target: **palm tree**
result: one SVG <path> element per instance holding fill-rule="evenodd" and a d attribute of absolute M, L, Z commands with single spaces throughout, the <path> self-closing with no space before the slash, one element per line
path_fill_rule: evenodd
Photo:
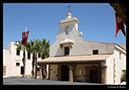
<path fill-rule="evenodd" d="M 41 57 L 42 55 L 42 59 L 49 57 L 49 49 L 50 43 L 49 45 L 50 39 L 48 42 L 46 39 L 42 38 L 42 42 L 40 39 L 38 43 L 39 47 L 38 53 L 39 53 Z"/>
<path fill-rule="evenodd" d="M 35 78 L 36 78 L 37 74 L 37 67 L 36 63 L 37 59 L 37 55 L 39 48 L 38 42 L 39 40 L 38 39 L 34 40 L 36 39 L 31 40 L 30 38 L 30 43 L 27 44 L 27 50 L 31 53 L 33 53 L 32 68 L 32 77 Z M 35 76 L 34 73 L 34 66 L 35 68 Z"/>
<path fill-rule="evenodd" d="M 42 55 L 42 59 L 44 59 L 48 57 L 49 57 L 49 49 L 50 43 L 49 45 L 50 39 L 48 42 L 46 39 L 42 38 L 42 42 L 40 39 L 38 43 L 39 47 L 38 54 L 40 54 L 41 57 Z M 46 78 L 46 73 L 47 73 L 46 69 L 46 65 L 44 65 L 43 69 L 44 67 L 43 72 L 43 78 Z"/>
<path fill-rule="evenodd" d="M 42 59 L 47 58 L 49 57 L 49 49 L 50 43 L 49 45 L 50 40 L 48 41 L 45 40 L 47 39 L 42 38 L 42 41 L 45 49 L 44 52 L 44 58 Z"/>
<path fill-rule="evenodd" d="M 27 51 L 31 53 L 33 53 L 32 66 L 32 78 L 36 78 L 37 76 L 37 64 L 36 66 L 37 58 L 37 54 L 41 54 L 39 55 L 42 56 L 42 59 L 49 57 L 49 49 L 50 43 L 49 45 L 50 39 L 48 42 L 46 39 L 42 38 L 42 40 L 37 39 L 35 40 L 36 39 L 31 40 L 30 38 L 30 42 L 27 42 L 26 47 L 23 45 L 22 44 L 22 40 L 17 42 L 20 44 L 14 44 L 16 45 L 18 50 L 24 50 L 25 51 L 25 47 Z M 45 73 L 46 75 L 46 65 L 45 65 L 44 69 L 43 73 L 44 71 L 43 77 L 45 78 L 46 77 Z M 34 72 L 34 67 L 35 69 L 35 75 Z M 25 56 L 25 52 L 24 53 L 23 55 Z M 24 65 L 25 67 L 25 62 Z M 23 59 L 24 61 L 24 58 Z"/>

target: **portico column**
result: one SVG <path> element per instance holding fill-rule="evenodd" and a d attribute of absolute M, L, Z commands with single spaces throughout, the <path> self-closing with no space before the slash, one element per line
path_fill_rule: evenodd
<path fill-rule="evenodd" d="M 47 72 L 46 71 L 46 65 L 43 65 L 43 79 L 46 79 Z"/>
<path fill-rule="evenodd" d="M 107 82 L 107 66 L 103 66 L 101 67 L 102 73 L 102 84 L 106 84 Z"/>
<path fill-rule="evenodd" d="M 40 67 L 40 79 L 43 79 L 43 75 L 42 70 L 43 67 L 42 66 L 38 66 Z"/>
<path fill-rule="evenodd" d="M 73 66 L 69 66 L 69 81 L 72 82 L 74 81 L 74 72 L 73 71 L 74 67 Z"/>

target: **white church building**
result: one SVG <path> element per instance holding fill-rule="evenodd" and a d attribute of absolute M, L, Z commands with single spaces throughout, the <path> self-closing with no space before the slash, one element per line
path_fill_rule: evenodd
<path fill-rule="evenodd" d="M 78 30 L 78 24 L 79 22 L 77 18 L 76 17 L 72 17 L 71 13 L 68 12 L 65 20 L 61 20 L 60 23 L 57 23 L 60 25 L 60 29 L 58 34 L 54 37 L 56 37 L 56 40 L 54 44 L 50 45 L 50 53 L 49 58 L 37 61 L 37 63 L 40 67 L 40 78 L 43 79 L 42 76 L 42 69 L 43 65 L 49 65 L 49 77 L 47 77 L 51 80 L 58 80 L 63 81 L 78 82 L 76 81 L 83 82 L 97 83 L 108 84 L 120 84 L 121 82 L 122 73 L 125 69 L 126 71 L 126 44 L 119 45 L 115 43 L 111 43 L 97 42 L 84 40 L 81 38 L 82 34 L 83 33 Z"/>
<path fill-rule="evenodd" d="M 37 61 L 38 69 L 38 74 L 36 75 L 39 75 L 40 79 L 43 79 L 43 75 L 42 71 L 44 65 L 49 65 L 48 72 L 47 70 L 47 75 L 48 79 L 53 80 L 67 81 L 74 82 L 87 82 L 92 83 L 113 84 L 120 84 L 121 82 L 122 73 L 126 70 L 126 44 L 119 45 L 115 43 L 111 43 L 97 42 L 84 40 L 81 38 L 82 34 L 83 33 L 78 30 L 78 25 L 79 21 L 76 17 L 72 17 L 71 13 L 68 12 L 65 20 L 61 20 L 59 24 L 60 28 L 59 33 L 55 36 L 56 40 L 54 44 L 50 45 L 49 56 L 50 57 L 42 60 L 39 57 Z M 3 76 L 14 76 L 23 75 L 23 62 L 22 60 L 23 56 L 23 52 L 21 49 L 19 52 L 14 44 L 16 42 L 11 42 L 9 46 L 8 46 L 6 50 L 3 50 Z M 32 73 L 32 54 L 26 51 L 26 75 L 27 77 L 31 77 Z"/>

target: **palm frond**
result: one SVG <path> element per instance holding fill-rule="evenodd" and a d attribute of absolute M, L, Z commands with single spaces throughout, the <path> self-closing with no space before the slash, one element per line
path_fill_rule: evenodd
<path fill-rule="evenodd" d="M 20 50 L 24 50 L 25 47 L 22 45 L 22 39 L 20 42 L 18 39 L 18 43 L 14 43 L 15 46 L 16 44 L 17 48 L 16 49 Z"/>

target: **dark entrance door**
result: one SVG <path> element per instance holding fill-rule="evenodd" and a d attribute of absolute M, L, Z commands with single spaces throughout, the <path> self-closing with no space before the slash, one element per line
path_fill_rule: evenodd
<path fill-rule="evenodd" d="M 61 81 L 69 81 L 69 67 L 65 65 L 62 65 L 61 68 Z"/>
<path fill-rule="evenodd" d="M 21 74 L 24 74 L 24 68 L 25 67 L 21 66 Z"/>
<path fill-rule="evenodd" d="M 98 83 L 98 70 L 90 70 L 90 82 L 93 83 Z"/>

